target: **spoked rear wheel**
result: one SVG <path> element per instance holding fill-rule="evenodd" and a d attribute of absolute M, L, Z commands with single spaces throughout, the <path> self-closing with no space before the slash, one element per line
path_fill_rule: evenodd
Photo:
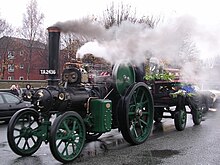
<path fill-rule="evenodd" d="M 22 109 L 15 113 L 12 117 L 8 125 L 7 136 L 8 142 L 11 149 L 17 154 L 23 156 L 29 156 L 36 152 L 40 146 L 42 142 L 42 141 L 41 137 L 37 136 L 37 130 L 40 125 L 38 121 L 39 116 L 37 111 L 33 110 L 35 109 L 25 108 L 27 109 Z"/>
<path fill-rule="evenodd" d="M 59 161 L 63 163 L 65 163 L 73 161 L 74 159 L 78 157 L 82 150 L 85 142 L 85 137 L 86 133 L 85 132 L 85 128 L 82 117 L 79 114 L 75 112 L 66 112 L 62 115 L 61 115 L 55 119 L 53 124 L 51 128 L 50 139 L 50 149 L 54 157 Z"/>
<path fill-rule="evenodd" d="M 151 132 L 153 123 L 153 115 L 154 111 L 153 104 L 152 96 L 147 86 L 147 85 L 142 82 L 140 82 L 136 84 L 131 88 L 127 92 L 122 103 L 122 109 L 119 110 L 119 123 L 121 131 L 123 136 L 126 141 L 132 144 L 140 144 L 144 142 L 147 139 Z"/>

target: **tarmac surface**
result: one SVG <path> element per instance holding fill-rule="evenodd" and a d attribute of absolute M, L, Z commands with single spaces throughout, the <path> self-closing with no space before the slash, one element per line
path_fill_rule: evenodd
<path fill-rule="evenodd" d="M 220 154 L 220 145 L 218 137 L 220 137 L 220 113 L 217 113 L 214 108 L 214 111 L 210 111 L 208 115 L 204 117 L 204 121 L 198 126 L 194 126 L 190 115 L 188 115 L 186 130 L 180 131 L 175 131 L 174 122 L 172 119 L 163 119 L 161 123 L 154 123 L 152 133 L 146 142 L 140 145 L 132 146 L 126 142 L 120 132 L 116 129 L 114 129 L 109 132 L 105 133 L 96 141 L 86 143 L 80 156 L 74 161 L 68 164 L 73 165 L 75 164 L 80 165 L 88 165 L 92 164 L 99 165 L 105 164 L 106 165 L 123 165 L 162 164 L 177 165 L 175 164 L 206 165 L 218 165 L 220 161 L 220 157 L 218 153 Z M 59 165 L 62 164 L 53 158 L 48 145 L 43 144 L 36 153 L 28 157 L 21 157 L 13 153 L 8 144 L 6 136 L 6 124 L 0 124 L 0 130 L 1 134 L 0 139 L 0 165 L 31 165 L 29 164 L 38 165 Z"/>

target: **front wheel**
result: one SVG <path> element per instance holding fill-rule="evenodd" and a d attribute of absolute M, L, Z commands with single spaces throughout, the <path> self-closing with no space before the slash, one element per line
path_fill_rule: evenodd
<path fill-rule="evenodd" d="M 82 117 L 77 113 L 75 112 L 65 112 L 65 113 L 56 118 L 51 128 L 50 135 L 50 148 L 51 152 L 55 158 L 59 161 L 63 163 L 67 163 L 72 161 L 76 158 L 78 157 L 82 150 L 85 142 L 85 137 L 86 133 L 85 128 Z"/>
<path fill-rule="evenodd" d="M 7 133 L 7 137 L 10 148 L 17 154 L 23 156 L 29 156 L 36 152 L 41 145 L 43 139 L 39 136 L 37 136 L 37 132 L 40 125 L 39 120 L 38 121 L 39 116 L 38 112 L 36 110 L 29 108 L 25 108 L 27 109 L 22 109 L 15 113 L 12 117 L 8 125 Z"/>

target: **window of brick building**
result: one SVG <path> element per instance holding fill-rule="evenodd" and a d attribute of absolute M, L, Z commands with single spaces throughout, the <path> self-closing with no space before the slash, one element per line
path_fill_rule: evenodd
<path fill-rule="evenodd" d="M 14 59 L 14 51 L 8 51 L 8 59 Z"/>
<path fill-rule="evenodd" d="M 10 76 L 9 75 L 8 80 L 14 80 L 14 76 Z"/>
<path fill-rule="evenodd" d="M 14 72 L 14 64 L 9 64 L 8 67 L 8 72 Z"/>
<path fill-rule="evenodd" d="M 20 64 L 20 69 L 24 69 L 24 64 Z"/>
<path fill-rule="evenodd" d="M 23 56 L 24 52 L 25 51 L 20 51 L 20 56 Z"/>

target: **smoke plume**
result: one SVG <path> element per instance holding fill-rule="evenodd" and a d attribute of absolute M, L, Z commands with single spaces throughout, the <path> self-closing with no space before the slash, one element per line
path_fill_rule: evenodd
<path fill-rule="evenodd" d="M 72 33 L 70 32 L 84 36 L 87 36 L 91 38 L 97 38 L 101 39 L 102 38 L 106 38 L 106 35 L 104 27 L 101 26 L 101 25 L 94 23 L 90 20 L 87 18 L 82 18 L 84 19 L 76 20 L 72 20 L 64 22 L 58 22 L 52 26 L 58 27 L 63 33 Z"/>
<path fill-rule="evenodd" d="M 149 28 L 146 24 L 134 24 L 125 20 L 120 26 L 113 26 L 107 30 L 103 27 L 86 19 L 63 22 L 59 22 L 54 25 L 60 28 L 64 33 L 71 32 L 82 35 L 85 35 L 94 39 L 94 40 L 83 45 L 77 52 L 77 56 L 81 57 L 85 54 L 91 53 L 95 56 L 104 58 L 105 59 L 113 64 L 119 61 L 130 61 L 134 63 L 139 64 L 145 61 L 147 57 L 153 56 L 171 63 L 181 66 L 184 74 L 191 78 L 200 76 L 196 64 L 192 61 L 185 62 L 184 57 L 191 54 L 199 56 L 201 59 L 213 57 L 219 55 L 220 49 L 219 51 L 220 38 L 217 27 L 211 29 L 208 27 L 200 25 L 193 17 L 186 15 L 158 24 L 158 26 L 153 29 Z M 191 47 L 192 50 L 183 50 L 182 48 L 187 40 L 195 44 L 195 47 Z M 200 77 L 207 77 L 204 71 Z M 181 49 L 184 52 L 180 52 Z"/>

